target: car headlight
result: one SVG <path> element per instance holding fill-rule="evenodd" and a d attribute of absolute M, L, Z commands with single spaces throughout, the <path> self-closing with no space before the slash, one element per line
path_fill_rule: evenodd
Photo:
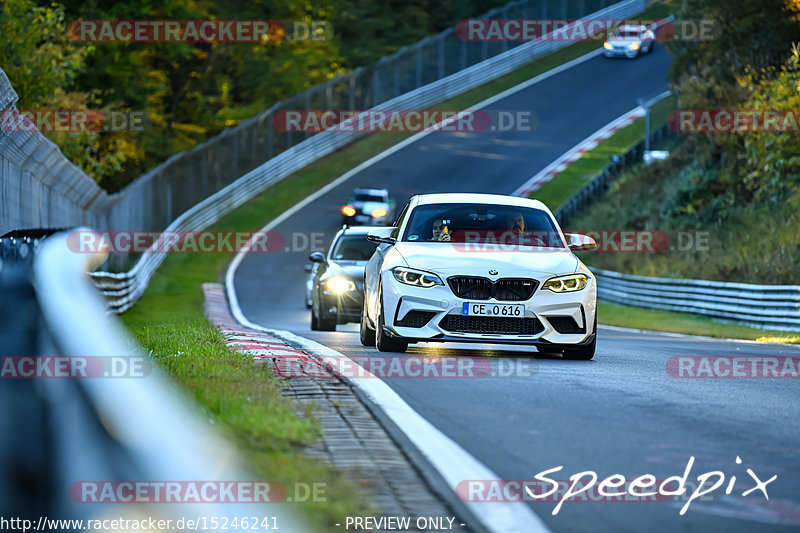
<path fill-rule="evenodd" d="M 351 280 L 342 276 L 335 276 L 325 280 L 324 285 L 327 290 L 339 294 L 340 294 L 357 290 L 355 283 Z"/>
<path fill-rule="evenodd" d="M 388 214 L 386 209 L 379 208 L 372 211 L 371 216 L 374 218 L 379 218 L 384 217 Z"/>
<path fill-rule="evenodd" d="M 612 49 L 612 46 L 610 42 L 604 42 L 603 47 L 606 49 Z"/>
<path fill-rule="evenodd" d="M 633 42 L 629 44 L 629 48 L 634 50 L 638 50 L 640 47 L 639 43 L 635 42 Z"/>
<path fill-rule="evenodd" d="M 392 271 L 395 278 L 401 283 L 414 286 L 425 287 L 432 287 L 438 285 L 443 285 L 442 281 L 437 275 L 422 271 L 401 267 L 395 267 Z"/>
<path fill-rule="evenodd" d="M 356 213 L 356 209 L 351 206 L 347 205 L 346 205 L 342 207 L 341 211 L 343 215 L 350 217 L 355 215 Z"/>
<path fill-rule="evenodd" d="M 544 283 L 542 288 L 557 293 L 577 291 L 584 289 L 587 284 L 587 276 L 583 274 L 575 274 L 573 275 L 564 276 L 553 278 Z"/>

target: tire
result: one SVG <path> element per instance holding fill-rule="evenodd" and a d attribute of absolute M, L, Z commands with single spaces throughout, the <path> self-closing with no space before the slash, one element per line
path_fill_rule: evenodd
<path fill-rule="evenodd" d="M 312 305 L 311 314 L 311 331 L 336 331 L 336 324 L 335 320 L 319 317 L 315 311 L 315 309 Z"/>
<path fill-rule="evenodd" d="M 408 342 L 401 339 L 390 337 L 383 331 L 384 321 L 383 317 L 384 313 L 382 297 L 382 290 L 379 294 L 379 305 L 375 336 L 376 342 L 375 344 L 378 351 L 383 352 L 394 352 L 405 353 L 408 347 Z"/>
<path fill-rule="evenodd" d="M 595 312 L 594 329 L 593 338 L 589 344 L 573 347 L 567 347 L 564 351 L 563 358 L 569 360 L 590 360 L 594 357 L 596 349 L 597 331 L 597 317 Z"/>
<path fill-rule="evenodd" d="M 366 302 L 366 291 L 363 298 L 362 309 L 360 324 L 360 341 L 363 346 L 375 347 L 376 343 L 376 334 L 375 330 L 369 327 L 369 322 L 367 317 Z"/>

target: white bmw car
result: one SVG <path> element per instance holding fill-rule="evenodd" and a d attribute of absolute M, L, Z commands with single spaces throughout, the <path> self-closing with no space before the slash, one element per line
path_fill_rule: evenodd
<path fill-rule="evenodd" d="M 398 217 L 395 227 L 374 230 L 366 238 L 379 244 L 365 268 L 363 307 L 360 328 L 362 345 L 375 345 L 379 351 L 404 352 L 410 343 L 439 341 L 520 344 L 535 346 L 539 352 L 562 353 L 565 358 L 588 360 L 594 356 L 596 340 L 596 278 L 572 252 L 596 247 L 592 238 L 576 234 L 563 234 L 550 210 L 538 200 L 499 195 L 454 193 L 420 195 L 412 198 Z"/>

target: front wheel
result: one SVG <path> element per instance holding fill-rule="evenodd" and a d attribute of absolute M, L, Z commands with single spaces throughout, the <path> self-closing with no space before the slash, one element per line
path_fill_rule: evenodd
<path fill-rule="evenodd" d="M 588 344 L 575 347 L 566 347 L 563 354 L 564 359 L 573 360 L 590 360 L 594 357 L 596 349 L 597 333 L 597 317 L 595 312 L 594 331 L 592 341 Z"/>
<path fill-rule="evenodd" d="M 375 346 L 376 342 L 376 334 L 375 330 L 369 327 L 369 321 L 367 316 L 366 295 L 366 291 L 363 296 L 362 310 L 360 324 L 360 341 L 363 346 Z"/>
<path fill-rule="evenodd" d="M 316 310 L 312 304 L 311 315 L 311 331 L 336 331 L 336 323 L 334 319 L 327 319 L 323 317 L 318 316 Z"/>
<path fill-rule="evenodd" d="M 408 347 L 408 342 L 403 340 L 388 336 L 384 330 L 384 313 L 382 297 L 382 291 L 380 291 L 378 300 L 379 304 L 378 312 L 378 316 L 375 334 L 377 350 L 383 352 L 395 352 L 404 353 Z"/>

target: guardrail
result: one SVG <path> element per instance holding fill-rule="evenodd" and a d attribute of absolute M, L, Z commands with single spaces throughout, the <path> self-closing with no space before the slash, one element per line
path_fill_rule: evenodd
<path fill-rule="evenodd" d="M 15 516 L 32 520 L 34 525 L 41 516 L 57 519 L 79 519 L 111 517 L 171 519 L 204 517 L 230 521 L 240 516 L 276 517 L 281 530 L 292 532 L 310 531 L 285 503 L 259 504 L 201 500 L 190 505 L 169 503 L 154 505 L 137 501 L 138 493 L 131 503 L 84 503 L 72 487 L 81 481 L 92 482 L 209 482 L 249 481 L 247 473 L 240 469 L 234 449 L 208 428 L 199 411 L 191 405 L 187 395 L 173 386 L 158 368 L 151 368 L 147 374 L 118 377 L 68 375 L 60 379 L 0 379 L 0 401 L 9 408 L 0 420 L 0 451 L 4 461 L 0 465 L 0 516 Z M 118 363 L 125 358 L 148 359 L 114 317 L 106 316 L 106 303 L 85 274 L 102 256 L 70 252 L 64 233 L 45 238 L 38 246 L 31 265 L 28 254 L 21 266 L 9 257 L 0 266 L 0 342 L 3 346 L 3 372 L 7 372 L 6 356 L 81 358 L 91 369 L 90 359 L 113 356 Z M 40 530 L 63 528 L 46 526 Z"/>
<path fill-rule="evenodd" d="M 339 149 L 362 135 L 358 132 L 323 131 L 284 151 L 180 215 L 164 231 L 201 230 L 297 170 Z M 453 74 L 389 100 L 373 108 L 377 110 L 408 109 L 421 109 L 455 96 L 500 77 L 539 57 L 569 45 L 569 41 L 555 40 L 543 40 L 525 43 Z M 150 279 L 165 258 L 165 253 L 149 251 L 143 255 L 130 271 L 121 273 L 95 272 L 91 276 L 108 300 L 112 311 L 122 313 L 131 307 L 145 290 Z M 642 11 L 646 8 L 646 0 L 625 0 L 583 18 L 624 18 Z"/>
<path fill-rule="evenodd" d="M 625 274 L 599 269 L 591 269 L 597 278 L 599 298 L 618 303 L 694 313 L 725 320 L 735 320 L 754 327 L 788 331 L 800 331 L 800 285 L 759 285 L 729 282 L 649 277 Z"/>
<path fill-rule="evenodd" d="M 600 196 L 608 188 L 610 180 L 621 172 L 642 161 L 646 144 L 643 139 L 614 160 L 610 161 L 603 170 L 559 207 L 554 213 L 555 217 L 562 226 L 570 219 Z M 675 134 L 665 125 L 653 131 L 650 137 L 650 143 L 657 143 L 669 136 Z"/>
<path fill-rule="evenodd" d="M 91 178 L 63 157 L 56 146 L 37 131 L 0 133 L 0 161 L 5 172 L 0 173 L 0 197 L 4 203 L 0 215 L 0 233 L 16 228 L 86 226 L 109 231 L 162 231 L 182 213 L 270 159 L 314 136 L 308 132 L 278 131 L 272 120 L 285 111 L 323 109 L 359 111 L 368 109 L 444 78 L 513 48 L 526 46 L 522 42 L 499 41 L 469 41 L 461 39 L 453 27 L 404 47 L 371 65 L 364 66 L 298 93 L 243 121 L 187 151 L 178 153 L 140 176 L 115 194 L 108 194 Z M 576 19 L 618 0 L 517 0 L 485 13 L 484 18 L 513 19 L 517 18 Z M 13 108 L 18 96 L 0 68 L 0 110 Z M 128 270 L 133 264 L 128 254 L 114 254 L 109 260 L 108 270 Z"/>
<path fill-rule="evenodd" d="M 591 268 L 597 278 L 599 298 L 621 304 L 693 313 L 729 321 L 736 321 L 753 327 L 787 331 L 800 331 L 800 285 L 763 285 L 690 279 L 650 277 L 625 274 L 607 270 Z M 555 211 L 554 215 L 562 225 L 592 202 L 598 199 L 607 188 L 610 180 L 619 173 L 643 160 L 646 142 L 642 140 L 630 149 L 613 160 L 600 173 Z M 656 143 L 674 133 L 665 125 L 651 133 L 651 142 Z"/>

